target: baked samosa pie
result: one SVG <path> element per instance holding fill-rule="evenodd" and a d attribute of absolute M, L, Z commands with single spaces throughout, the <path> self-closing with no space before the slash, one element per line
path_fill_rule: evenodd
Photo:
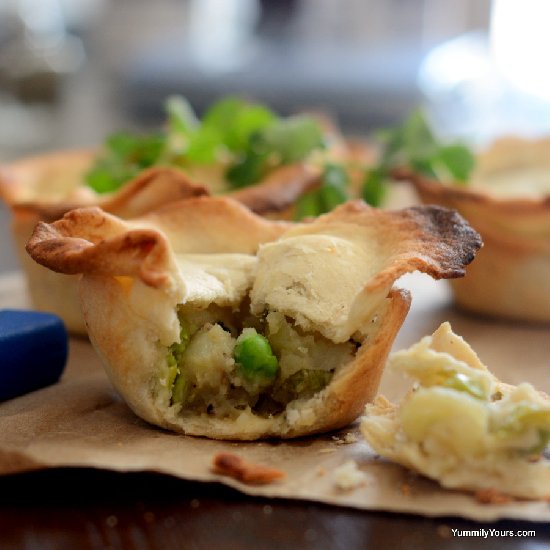
<path fill-rule="evenodd" d="M 275 222 L 259 217 L 229 198 L 200 197 L 188 199 L 131 221 L 121 220 L 96 208 L 76 209 L 52 224 L 39 223 L 26 248 L 36 261 L 58 272 L 83 274 L 80 285 L 81 304 L 91 338 L 113 383 L 135 413 L 152 424 L 188 434 L 223 439 L 249 440 L 273 436 L 288 438 L 343 427 L 362 413 L 365 403 L 374 397 L 390 346 L 407 313 L 410 301 L 408 293 L 393 287 L 394 281 L 406 272 L 420 270 L 436 278 L 460 277 L 482 243 L 478 235 L 456 212 L 428 205 L 392 212 L 372 208 L 361 202 L 350 202 L 310 223 Z"/>

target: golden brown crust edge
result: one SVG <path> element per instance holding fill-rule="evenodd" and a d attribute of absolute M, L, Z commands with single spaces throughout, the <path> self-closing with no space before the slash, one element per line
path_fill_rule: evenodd
<path fill-rule="evenodd" d="M 386 286 L 408 272 L 417 270 L 427 274 L 436 279 L 462 277 L 465 273 L 465 267 L 472 262 L 483 243 L 480 236 L 459 213 L 436 205 L 408 207 L 398 211 L 390 211 L 374 208 L 361 201 L 350 201 L 314 221 L 310 227 L 319 228 L 338 221 L 352 223 L 381 232 L 380 243 L 381 250 L 391 250 L 392 262 L 368 283 L 366 290 L 373 291 Z"/>

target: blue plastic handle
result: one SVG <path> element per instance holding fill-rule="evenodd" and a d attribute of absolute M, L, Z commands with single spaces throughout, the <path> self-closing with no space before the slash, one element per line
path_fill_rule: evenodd
<path fill-rule="evenodd" d="M 66 363 L 68 352 L 68 335 L 62 320 L 55 315 L 43 312 L 16 310 L 0 310 L 0 401 L 10 399 L 52 384 L 57 382 L 62 374 Z"/>

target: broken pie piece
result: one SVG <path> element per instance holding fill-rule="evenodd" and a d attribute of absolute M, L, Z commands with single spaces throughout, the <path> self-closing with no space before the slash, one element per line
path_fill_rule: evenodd
<path fill-rule="evenodd" d="M 470 346 L 459 336 L 453 333 L 449 323 L 443 323 L 432 336 L 426 337 L 409 349 L 395 353 L 390 359 L 388 367 L 408 375 L 416 381 L 416 385 L 397 406 L 381 396 L 366 407 L 366 414 L 361 424 L 362 433 L 375 452 L 437 481 L 445 488 L 471 490 L 479 496 L 497 494 L 530 499 L 546 498 L 550 497 L 550 463 L 542 454 L 550 438 L 550 399 L 527 383 L 513 386 L 501 382 L 481 362 Z"/>
<path fill-rule="evenodd" d="M 139 416 L 154 424 L 183 433 L 222 439 L 249 440 L 273 436 L 288 438 L 340 428 L 355 419 L 375 395 L 388 351 L 409 309 L 409 293 L 393 287 L 394 281 L 408 271 L 421 270 L 436 278 L 461 276 L 481 244 L 479 237 L 457 213 L 438 207 L 416 207 L 394 212 L 376 210 L 361 202 L 350 202 L 310 223 L 275 222 L 259 217 L 229 198 L 195 197 L 131 221 L 124 221 L 95 208 L 74 210 L 52 224 L 39 223 L 26 248 L 36 261 L 58 272 L 83 274 L 80 287 L 81 302 L 89 333 L 115 387 Z"/>

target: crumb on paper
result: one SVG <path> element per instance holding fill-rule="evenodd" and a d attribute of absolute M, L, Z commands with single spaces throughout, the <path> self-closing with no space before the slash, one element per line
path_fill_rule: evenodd
<path fill-rule="evenodd" d="M 335 483 L 339 489 L 346 490 L 354 489 L 365 484 L 367 480 L 366 474 L 358 469 L 357 464 L 354 460 L 349 460 L 334 470 L 334 479 Z"/>
<path fill-rule="evenodd" d="M 323 476 L 326 475 L 326 469 L 323 467 L 319 467 L 317 471 L 317 475 L 319 476 Z"/>
<path fill-rule="evenodd" d="M 506 504 L 511 502 L 513 500 L 510 496 L 500 492 L 498 490 L 490 488 L 491 489 L 482 489 L 475 492 L 475 497 L 477 501 L 483 504 Z"/>
<path fill-rule="evenodd" d="M 405 496 L 411 496 L 411 486 L 407 483 L 402 483 L 400 489 L 401 493 Z"/>
<path fill-rule="evenodd" d="M 255 484 L 267 484 L 286 476 L 285 472 L 275 468 L 250 462 L 235 454 L 228 452 L 217 453 L 213 458 L 212 468 L 215 473 L 231 477 L 244 483 Z"/>
<path fill-rule="evenodd" d="M 335 436 L 333 436 L 333 439 L 337 445 L 344 445 L 349 444 L 356 443 L 358 440 L 357 436 L 351 432 L 347 432 L 343 437 Z"/>

